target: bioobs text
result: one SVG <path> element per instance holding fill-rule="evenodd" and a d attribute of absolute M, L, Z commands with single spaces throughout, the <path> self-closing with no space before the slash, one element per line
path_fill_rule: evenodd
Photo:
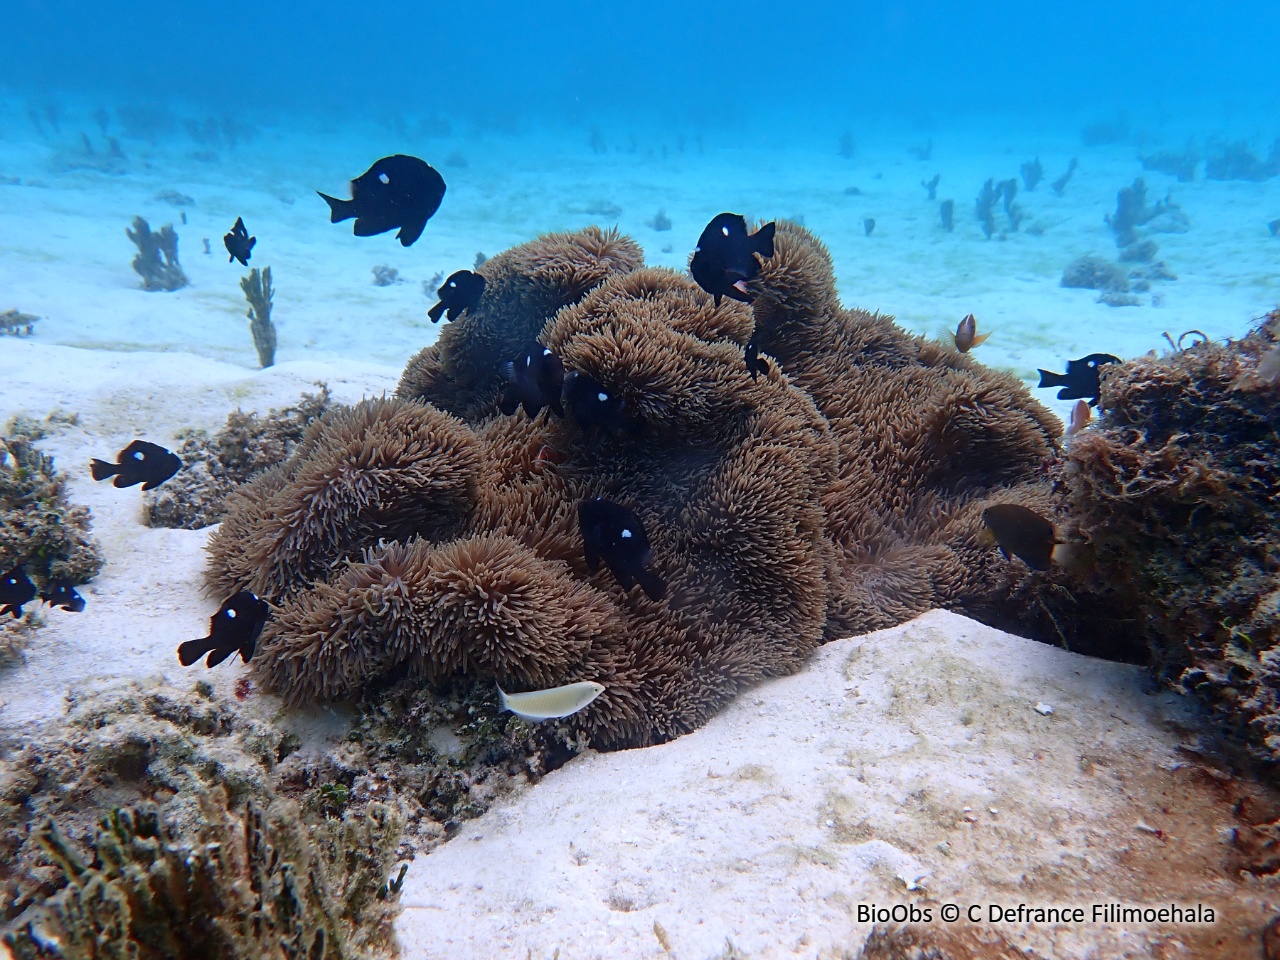
<path fill-rule="evenodd" d="M 858 904 L 856 910 L 856 923 L 884 923 L 891 922 L 930 923 L 933 919 L 933 907 L 919 907 L 913 903 L 909 904 L 896 904 L 890 907 L 879 906 L 872 902 L 871 904 Z"/>

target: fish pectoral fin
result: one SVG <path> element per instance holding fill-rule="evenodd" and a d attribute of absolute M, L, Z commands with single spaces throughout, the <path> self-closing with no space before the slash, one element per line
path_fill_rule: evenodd
<path fill-rule="evenodd" d="M 991 336 L 991 332 L 988 333 L 977 335 L 974 338 L 970 349 L 980 345 L 984 342 Z"/>
<path fill-rule="evenodd" d="M 438 323 L 446 310 L 446 306 L 443 301 L 439 301 L 432 307 L 428 311 L 428 315 L 432 323 Z"/>

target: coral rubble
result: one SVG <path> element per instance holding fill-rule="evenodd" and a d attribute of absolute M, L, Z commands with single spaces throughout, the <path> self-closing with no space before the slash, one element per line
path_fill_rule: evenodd
<path fill-rule="evenodd" d="M 828 253 L 803 227 L 781 223 L 772 257 L 752 283 L 753 307 L 727 300 L 718 306 L 684 275 L 645 267 L 633 241 L 596 229 L 544 237 L 484 263 L 485 296 L 407 366 L 396 396 L 325 414 L 285 464 L 259 475 L 232 494 L 226 519 L 210 541 L 209 587 L 223 595 L 248 587 L 276 604 L 252 664 L 261 681 L 293 702 L 351 698 L 397 676 L 428 684 L 463 677 L 515 691 L 593 678 L 606 692 L 563 725 L 598 746 L 618 746 L 667 740 L 702 723 L 739 689 L 759 678 L 794 671 L 822 639 L 897 623 L 937 605 L 985 611 L 1015 592 L 1022 603 L 1053 580 L 1011 565 L 978 544 L 981 510 L 998 498 L 1053 512 L 1054 501 L 1040 473 L 1061 428 L 1016 379 L 898 329 L 889 318 L 840 307 Z M 499 367 L 536 339 L 621 401 L 626 429 L 588 428 L 571 419 L 498 415 Z M 623 590 L 606 570 L 588 571 L 575 518 L 578 500 L 603 495 L 639 513 L 671 590 L 663 602 Z M 751 336 L 781 367 L 753 381 L 742 350 Z"/>
<path fill-rule="evenodd" d="M 266 960 L 341 960 L 396 955 L 391 925 L 397 888 L 388 877 L 399 832 L 395 813 L 381 805 L 371 806 L 361 815 L 310 828 L 301 822 L 296 807 L 285 800 L 263 808 L 250 799 L 242 813 L 232 808 L 221 786 L 200 792 L 198 817 L 193 821 L 164 816 L 153 802 L 117 808 L 101 820 L 90 843 L 92 857 L 83 857 L 51 821 L 38 828 L 40 844 L 64 876 L 66 886 L 16 919 L 3 936 L 17 960 L 149 956 L 188 959 L 252 956 Z"/>
<path fill-rule="evenodd" d="M 24 563 L 28 574 L 41 589 L 53 578 L 67 577 L 73 585 L 83 584 L 97 575 L 105 561 L 90 534 L 91 516 L 87 507 L 73 505 L 67 500 L 66 478 L 56 470 L 53 459 L 36 448 L 35 443 L 44 435 L 46 424 L 24 419 L 11 422 L 0 439 L 0 569 L 7 570 L 19 563 Z"/>
<path fill-rule="evenodd" d="M 328 386 L 319 382 L 320 392 L 303 394 L 295 404 L 281 409 L 273 409 L 263 416 L 237 410 L 228 415 L 226 425 L 211 437 L 203 431 L 191 431 L 180 435 L 182 444 L 177 451 L 185 468 L 162 486 L 145 494 L 148 525 L 155 527 L 199 529 L 221 521 L 224 502 L 236 487 L 256 473 L 282 463 L 303 439 L 309 426 L 331 406 Z"/>
<path fill-rule="evenodd" d="M 1068 448 L 1065 476 L 1074 518 L 1091 532 L 1097 551 L 1096 594 L 1115 596 L 1128 611 L 1129 631 L 1148 645 L 1153 670 L 1168 683 L 1199 695 L 1257 758 L 1280 761 L 1280 554 L 1275 533 L 1280 527 L 1280 387 L 1267 366 L 1280 338 L 1279 312 L 1243 340 L 1225 344 L 1206 341 L 1164 357 L 1146 356 L 1109 370 L 1102 383 L 1101 405 L 1106 412 L 1102 424 L 1075 437 Z"/>
<path fill-rule="evenodd" d="M 186 286 L 188 281 L 178 259 L 178 237 L 171 224 L 167 224 L 157 232 L 153 232 L 144 218 L 137 216 L 133 219 L 132 228 L 126 228 L 126 234 L 139 250 L 132 262 L 133 269 L 143 278 L 143 289 L 150 291 L 173 291 Z"/>

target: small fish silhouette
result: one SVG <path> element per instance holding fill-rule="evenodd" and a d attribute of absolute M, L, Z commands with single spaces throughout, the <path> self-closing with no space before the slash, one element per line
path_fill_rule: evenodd
<path fill-rule="evenodd" d="M 253 657 L 257 640 L 269 616 L 269 605 L 249 591 L 241 591 L 227 599 L 210 619 L 210 633 L 208 637 L 184 642 L 178 646 L 178 660 L 184 666 L 190 666 L 207 653 L 206 666 L 211 669 L 238 651 L 244 663 Z"/>
<path fill-rule="evenodd" d="M 22 617 L 24 604 L 35 599 L 37 595 L 36 587 L 28 577 L 23 564 L 20 563 L 0 577 L 0 618 L 7 612 L 15 618 Z"/>
<path fill-rule="evenodd" d="M 436 292 L 440 301 L 428 310 L 428 315 L 433 323 L 439 322 L 442 316 L 451 321 L 464 312 L 477 306 L 486 286 L 485 278 L 471 270 L 460 270 L 449 276 Z"/>
<path fill-rule="evenodd" d="M 624 590 L 630 590 L 638 582 L 650 599 L 656 601 L 665 595 L 666 583 L 660 576 L 647 568 L 653 560 L 654 555 L 642 521 L 633 511 L 619 504 L 600 497 L 579 502 L 578 511 L 587 567 L 594 574 L 602 559 Z"/>
<path fill-rule="evenodd" d="M 504 415 L 512 415 L 521 405 L 530 418 L 537 416 L 543 407 L 550 407 L 557 416 L 565 415 L 560 401 L 565 377 L 561 361 L 551 350 L 535 342 L 518 359 L 502 364 L 501 370 L 507 382 L 499 402 L 499 408 Z"/>
<path fill-rule="evenodd" d="M 421 236 L 427 222 L 440 207 L 446 188 L 444 180 L 436 170 L 420 158 L 404 155 L 394 155 L 377 160 L 364 174 L 351 181 L 352 200 L 342 200 L 317 192 L 330 206 L 331 222 L 336 223 L 355 217 L 354 234 L 360 237 L 371 236 L 398 228 L 397 239 L 407 248 Z"/>
<path fill-rule="evenodd" d="M 760 274 L 760 262 L 755 255 L 768 259 L 774 255 L 774 237 L 776 224 L 772 222 L 765 224 L 754 234 L 748 234 L 744 217 L 731 213 L 722 213 L 710 221 L 702 233 L 690 263 L 690 268 L 693 278 L 703 290 L 712 295 L 717 307 L 722 296 L 742 302 L 750 302 L 754 297 L 746 284 Z"/>
<path fill-rule="evenodd" d="M 1099 367 L 1106 364 L 1123 362 L 1117 357 L 1109 354 L 1095 353 L 1079 359 L 1068 361 L 1066 374 L 1061 374 L 1039 369 L 1040 379 L 1039 388 L 1063 387 L 1056 396 L 1059 400 L 1078 399 L 1087 399 L 1090 406 L 1097 406 L 1100 393 L 1100 380 Z"/>
<path fill-rule="evenodd" d="M 250 237 L 242 218 L 238 217 L 230 232 L 224 235 L 224 244 L 230 255 L 229 263 L 238 260 L 242 266 L 247 266 L 252 249 L 256 242 L 256 237 Z"/>
<path fill-rule="evenodd" d="M 118 453 L 116 463 L 112 464 L 96 458 L 91 461 L 91 475 L 96 482 L 115 476 L 114 486 L 119 489 L 143 482 L 142 491 L 151 490 L 173 477 L 182 466 L 181 459 L 166 448 L 147 441 L 135 440 Z"/>

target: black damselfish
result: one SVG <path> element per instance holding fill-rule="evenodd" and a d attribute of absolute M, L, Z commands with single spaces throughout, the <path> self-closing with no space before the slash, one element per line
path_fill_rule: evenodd
<path fill-rule="evenodd" d="M 228 598 L 211 618 L 209 636 L 179 644 L 178 659 L 183 666 L 190 666 L 207 653 L 206 667 L 213 668 L 238 651 L 246 664 L 252 658 L 257 640 L 269 616 L 269 605 L 249 591 L 241 591 Z"/>
<path fill-rule="evenodd" d="M 91 475 L 96 482 L 115 476 L 114 487 L 121 488 L 143 483 L 142 490 L 146 491 L 155 488 L 175 475 L 182 466 L 181 459 L 166 448 L 147 441 L 135 440 L 118 453 L 116 463 L 112 464 L 96 458 L 91 461 Z"/>
<path fill-rule="evenodd" d="M 242 218 L 238 217 L 230 232 L 224 235 L 224 244 L 230 255 L 229 262 L 238 260 L 242 266 L 247 266 L 252 249 L 256 242 L 256 237 L 250 237 Z"/>
<path fill-rule="evenodd" d="M 666 594 L 666 581 L 646 567 L 653 561 L 653 552 L 641 519 L 629 508 L 600 497 L 579 502 L 578 511 L 587 568 L 595 573 L 602 558 L 623 590 L 630 590 L 638 582 L 650 600 L 658 601 Z"/>
<path fill-rule="evenodd" d="M 40 599 L 51 606 L 71 612 L 82 612 L 86 605 L 85 599 L 76 591 L 75 586 L 68 577 L 60 577 L 49 581 L 44 592 L 40 594 Z"/>
<path fill-rule="evenodd" d="M 771 367 L 770 363 L 767 358 L 760 358 L 755 340 L 751 338 L 744 349 L 745 360 L 747 369 L 754 381 L 759 373 L 763 373 L 767 375 Z"/>
<path fill-rule="evenodd" d="M 22 616 L 24 604 L 35 599 L 37 595 L 36 587 L 28 577 L 23 564 L 20 563 L 0 577 L 0 617 L 7 613 L 16 618 Z"/>
<path fill-rule="evenodd" d="M 1040 381 L 1038 388 L 1062 387 L 1056 397 L 1061 400 L 1087 399 L 1090 406 L 1097 406 L 1100 393 L 1100 376 L 1098 368 L 1103 365 L 1122 362 L 1120 358 L 1109 354 L 1095 353 L 1079 359 L 1068 361 L 1066 374 L 1061 374 L 1039 369 Z"/>
<path fill-rule="evenodd" d="M 398 228 L 397 239 L 407 248 L 419 238 L 427 222 L 439 208 L 446 188 L 443 178 L 436 170 L 420 158 L 404 155 L 394 155 L 377 160 L 364 174 L 351 181 L 352 200 L 342 200 L 317 192 L 329 205 L 333 224 L 355 217 L 354 234 L 361 237 L 370 236 Z"/>
<path fill-rule="evenodd" d="M 745 217 L 732 213 L 722 213 L 711 220 L 702 233 L 690 264 L 691 275 L 701 288 L 712 295 L 718 307 L 722 295 L 741 302 L 750 302 L 754 297 L 746 284 L 760 273 L 760 263 L 755 254 L 767 259 L 774 255 L 774 236 L 776 224 L 772 222 L 765 224 L 755 234 L 748 234 Z"/>
<path fill-rule="evenodd" d="M 429 309 L 428 315 L 433 323 L 439 322 L 443 315 L 451 322 L 464 312 L 477 306 L 485 288 L 486 282 L 482 276 L 470 270 L 460 270 L 449 276 L 437 291 L 439 302 Z"/>
<path fill-rule="evenodd" d="M 537 416 L 543 407 L 549 407 L 560 417 L 564 416 L 561 397 L 565 379 L 562 362 L 551 350 L 535 342 L 518 359 L 502 364 L 501 370 L 507 382 L 499 402 L 499 408 L 504 415 L 512 415 L 521 405 L 530 418 Z"/>
<path fill-rule="evenodd" d="M 624 401 L 588 374 L 572 370 L 564 378 L 563 398 L 567 412 L 583 428 L 599 427 L 610 431 L 623 428 L 634 432 L 638 425 L 634 419 L 628 416 Z"/>

